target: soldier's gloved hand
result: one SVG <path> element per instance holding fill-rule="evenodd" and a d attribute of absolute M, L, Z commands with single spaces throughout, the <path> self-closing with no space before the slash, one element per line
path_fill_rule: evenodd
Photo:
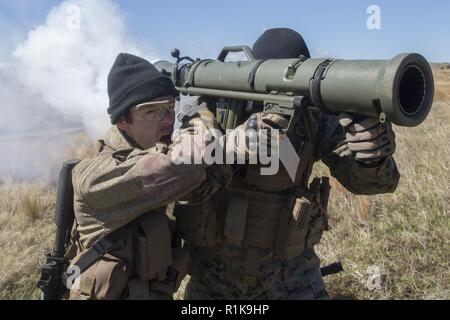
<path fill-rule="evenodd" d="M 248 158 L 250 154 L 253 154 L 257 152 L 258 142 L 258 137 L 261 137 L 270 143 L 270 135 L 272 130 L 281 130 L 287 128 L 289 121 L 281 115 L 264 113 L 255 113 L 244 123 L 232 131 L 227 134 L 227 152 L 233 152 L 240 158 Z M 265 136 L 269 135 L 269 137 Z"/>
<path fill-rule="evenodd" d="M 247 120 L 245 124 L 245 128 L 247 136 L 247 147 L 251 150 L 255 150 L 256 136 L 259 130 L 264 129 L 262 137 L 266 138 L 271 134 L 271 130 L 282 130 L 288 127 L 289 121 L 282 116 L 277 114 L 259 113 L 255 113 Z M 270 142 L 270 139 L 266 140 Z"/>
<path fill-rule="evenodd" d="M 281 130 L 287 128 L 289 121 L 282 116 L 277 114 L 261 113 L 254 113 L 250 117 L 245 123 L 246 130 L 252 129 L 257 131 L 260 129 L 267 129 L 269 130 L 274 129 Z"/>
<path fill-rule="evenodd" d="M 214 116 L 209 110 L 206 102 L 203 102 L 199 96 L 184 96 L 182 95 L 175 105 L 175 118 L 174 131 L 172 135 L 172 143 L 169 149 L 173 162 L 177 164 L 183 163 L 188 164 L 197 163 L 203 159 L 208 145 L 215 140 L 220 131 L 216 130 L 216 121 Z"/>
<path fill-rule="evenodd" d="M 206 102 L 202 102 L 199 96 L 193 96 L 181 95 L 179 100 L 176 101 L 175 106 L 175 120 L 174 129 L 180 129 L 187 122 L 193 117 L 200 113 L 209 111 Z"/>
<path fill-rule="evenodd" d="M 356 160 L 367 163 L 374 163 L 394 154 L 396 148 L 395 135 L 390 122 L 380 123 L 378 118 L 370 117 L 364 117 L 356 120 L 352 115 L 341 113 L 339 116 L 339 123 L 344 127 L 346 134 L 346 140 L 349 150 L 353 152 Z"/>

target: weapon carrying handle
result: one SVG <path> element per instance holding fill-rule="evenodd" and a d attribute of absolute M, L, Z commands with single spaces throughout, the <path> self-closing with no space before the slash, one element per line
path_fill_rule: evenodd
<path fill-rule="evenodd" d="M 249 61 L 256 61 L 256 59 L 250 47 L 246 46 L 226 46 L 228 47 L 224 47 L 219 55 L 218 60 L 224 63 L 226 58 L 230 52 L 244 52 L 247 57 Z"/>

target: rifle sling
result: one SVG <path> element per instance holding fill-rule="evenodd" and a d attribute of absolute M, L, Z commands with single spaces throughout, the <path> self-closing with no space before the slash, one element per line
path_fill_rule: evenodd
<path fill-rule="evenodd" d="M 78 267 L 81 274 L 88 269 L 103 257 L 106 253 L 110 251 L 114 245 L 122 236 L 124 230 L 131 226 L 133 222 L 108 234 L 97 241 L 88 249 L 82 253 L 78 260 L 70 266 L 74 267 Z M 62 276 L 62 280 L 66 281 L 72 274 L 65 271 Z"/>

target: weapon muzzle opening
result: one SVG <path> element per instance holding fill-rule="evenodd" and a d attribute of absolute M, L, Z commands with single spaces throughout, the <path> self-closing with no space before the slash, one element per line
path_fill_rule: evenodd
<path fill-rule="evenodd" d="M 427 88 L 426 82 L 424 74 L 420 68 L 416 65 L 409 65 L 404 69 L 400 79 L 398 90 L 399 106 L 401 110 L 405 115 L 412 116 L 418 113 L 423 106 L 425 99 Z"/>
<path fill-rule="evenodd" d="M 384 104 L 383 111 L 388 115 L 388 119 L 397 125 L 411 127 L 417 126 L 425 120 L 432 107 L 434 95 L 434 78 L 430 65 L 424 57 L 418 54 L 400 54 L 392 60 L 387 66 L 385 76 L 383 80 L 387 85 L 390 82 L 389 77 L 394 75 L 393 79 L 392 96 L 387 100 L 381 99 Z M 393 103 L 389 107 L 389 100 Z M 387 93 L 388 97 L 391 94 Z"/>

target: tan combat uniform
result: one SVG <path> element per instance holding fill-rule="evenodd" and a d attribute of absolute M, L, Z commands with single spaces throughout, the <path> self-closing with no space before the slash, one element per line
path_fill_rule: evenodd
<path fill-rule="evenodd" d="M 357 162 L 348 150 L 345 141 L 345 133 L 334 116 L 308 112 L 298 124 L 294 134 L 289 137 L 299 154 L 301 159 L 294 184 L 283 168 L 276 176 L 261 176 L 258 165 L 245 165 L 237 172 L 231 185 L 213 196 L 208 202 L 196 207 L 177 206 L 176 211 L 177 222 L 191 255 L 191 280 L 187 286 L 185 298 L 190 299 L 319 299 L 328 297 L 320 271 L 320 262 L 314 251 L 314 247 L 321 240 L 322 234 L 328 228 L 327 209 L 329 190 L 328 178 L 316 179 L 308 186 L 313 164 L 321 159 L 330 169 L 331 173 L 342 185 L 355 194 L 376 194 L 395 191 L 400 177 L 393 158 L 389 157 L 383 162 L 370 167 Z"/>
<path fill-rule="evenodd" d="M 75 217 L 78 225 L 76 229 L 78 251 L 86 250 L 101 238 L 113 232 L 120 232 L 119 239 L 111 250 L 99 261 L 82 274 L 78 288 L 71 289 L 71 299 L 140 299 L 159 298 L 149 295 L 150 290 L 167 293 L 170 297 L 173 288 L 165 282 L 170 266 L 178 263 L 180 248 L 172 249 L 173 230 L 171 230 L 166 212 L 167 205 L 181 199 L 191 193 L 197 198 L 207 198 L 219 188 L 221 183 L 231 179 L 231 173 L 200 165 L 173 165 L 170 155 L 173 146 L 159 144 L 148 150 L 141 150 L 116 127 L 112 127 L 104 140 L 99 141 L 97 148 L 98 153 L 95 157 L 84 160 L 75 167 L 73 175 Z M 189 125 L 209 128 L 214 126 L 213 114 L 203 113 L 201 117 L 191 119 Z M 185 129 L 183 134 L 190 134 L 189 129 Z M 77 261 L 81 255 L 72 260 Z"/>

